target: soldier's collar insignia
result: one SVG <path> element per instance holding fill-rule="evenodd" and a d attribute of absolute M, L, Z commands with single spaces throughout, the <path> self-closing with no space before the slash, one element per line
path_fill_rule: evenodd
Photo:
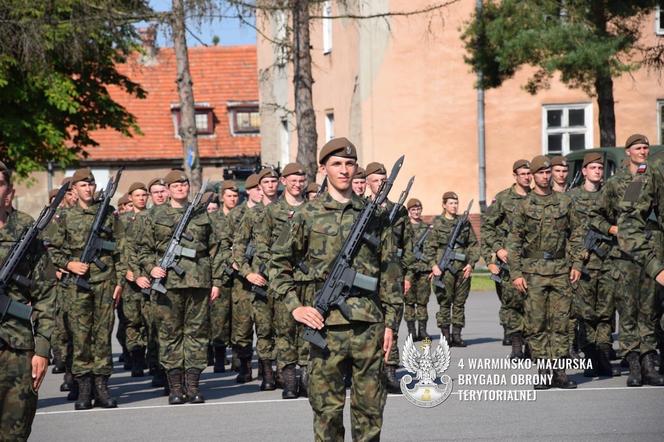
<path fill-rule="evenodd" d="M 291 219 L 294 215 L 295 211 L 291 210 L 288 213 L 288 218 Z"/>
<path fill-rule="evenodd" d="M 647 168 L 647 164 L 640 164 L 637 169 L 637 174 L 642 174 L 646 172 Z"/>

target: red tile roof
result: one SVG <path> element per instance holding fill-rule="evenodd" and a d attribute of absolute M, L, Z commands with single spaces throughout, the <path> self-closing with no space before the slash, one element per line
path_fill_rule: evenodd
<path fill-rule="evenodd" d="M 108 161 L 129 159 L 133 160 L 182 159 L 182 145 L 180 139 L 176 138 L 171 108 L 179 103 L 176 85 L 176 62 L 173 48 L 160 48 L 155 63 L 151 65 L 142 64 L 135 59 L 119 67 L 119 71 L 141 85 L 148 93 L 147 98 L 142 100 L 130 97 L 116 88 L 109 89 L 113 98 L 126 107 L 128 111 L 135 115 L 143 134 L 130 138 L 112 130 L 98 130 L 92 136 L 101 145 L 86 149 L 90 153 L 88 160 Z M 194 95 L 196 103 L 205 103 L 213 108 L 216 119 L 214 136 L 199 136 L 199 151 L 202 158 L 229 157 L 247 155 L 258 155 L 260 151 L 260 135 L 232 135 L 229 123 L 228 102 L 247 101 L 258 103 L 257 53 L 255 45 L 240 46 L 189 47 L 190 67 L 194 85 Z"/>

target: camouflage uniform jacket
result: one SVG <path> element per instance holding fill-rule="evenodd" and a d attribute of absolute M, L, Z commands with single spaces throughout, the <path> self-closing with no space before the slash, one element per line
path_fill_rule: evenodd
<path fill-rule="evenodd" d="M 141 275 L 141 270 L 138 258 L 138 252 L 137 243 L 139 234 L 142 230 L 141 222 L 147 210 L 139 212 L 132 211 L 121 214 L 120 218 L 124 227 L 124 233 L 120 241 L 121 245 L 123 263 L 126 262 L 127 270 L 133 272 L 135 278 Z M 124 276 L 122 280 L 123 285 L 129 282 Z"/>
<path fill-rule="evenodd" d="M 516 193 L 516 183 L 510 187 L 500 192 L 495 196 L 494 201 L 487 209 L 482 217 L 481 226 L 481 254 L 487 263 L 493 262 L 495 254 L 499 249 L 506 249 L 506 243 L 507 237 L 510 231 L 510 226 L 516 207 L 527 197 Z"/>
<path fill-rule="evenodd" d="M 322 286 L 353 225 L 366 203 L 363 199 L 353 194 L 349 202 L 341 203 L 333 199 L 328 192 L 308 204 L 292 218 L 289 229 L 284 230 L 272 248 L 272 265 L 275 272 L 270 287 L 291 311 L 302 305 L 297 295 L 294 270 L 298 263 L 304 261 L 309 269 L 309 275 L 318 288 Z M 371 223 L 367 232 L 380 238 L 380 246 L 377 250 L 363 241 L 351 263 L 355 270 L 364 275 L 377 278 L 379 282 L 377 293 L 355 292 L 347 301 L 350 311 L 351 321 L 370 322 L 384 322 L 387 327 L 397 331 L 402 313 L 403 300 L 400 265 L 396 257 L 396 249 L 392 229 L 386 227 L 386 218 L 384 222 Z M 338 310 L 333 309 L 326 320 L 327 325 L 349 324 Z M 379 216 L 385 216 L 383 211 Z"/>
<path fill-rule="evenodd" d="M 583 186 L 578 186 L 567 193 L 573 200 L 573 206 L 579 219 L 582 224 L 583 239 L 591 227 L 591 221 L 593 214 L 593 209 L 598 205 L 601 193 L 601 191 L 591 192 L 584 189 Z M 601 270 L 603 260 L 595 253 L 585 250 L 584 253 L 584 266 L 588 269 L 597 270 Z M 608 252 L 612 244 L 603 243 L 599 246 Z"/>
<path fill-rule="evenodd" d="M 532 273 L 544 276 L 558 275 L 568 273 L 571 267 L 580 271 L 582 267 L 583 252 L 582 247 L 583 227 L 573 206 L 572 198 L 563 193 L 553 192 L 548 195 L 544 196 L 531 192 L 516 209 L 513 215 L 511 230 L 507 239 L 507 248 L 510 258 L 510 276 L 513 281 L 521 277 L 526 273 Z"/>
<path fill-rule="evenodd" d="M 54 264 L 59 268 L 66 268 L 67 263 L 71 261 L 79 261 L 100 203 L 96 202 L 85 209 L 77 205 L 61 212 L 57 220 L 53 220 L 56 227 L 54 232 L 50 238 L 51 244 L 50 254 Z M 89 276 L 88 281 L 92 282 L 111 281 L 115 284 L 120 284 L 126 272 L 126 264 L 122 259 L 122 252 L 121 241 L 124 230 L 120 219 L 111 212 L 106 218 L 104 224 L 105 228 L 101 235 L 101 239 L 115 243 L 114 251 L 102 251 L 98 257 L 107 267 L 105 271 L 101 271 L 95 264 L 90 264 Z M 109 207 L 109 211 L 113 211 L 113 207 Z"/>
<path fill-rule="evenodd" d="M 25 288 L 12 283 L 5 294 L 13 300 L 26 304 L 30 304 L 33 308 L 32 323 L 7 315 L 0 324 L 0 340 L 6 342 L 10 348 L 21 350 L 34 350 L 37 355 L 48 358 L 50 354 L 50 338 L 54 325 L 54 318 L 56 291 L 52 289 L 55 279 L 55 273 L 43 243 L 39 239 L 32 246 L 30 251 L 19 265 L 17 273 L 32 279 L 36 284 L 33 289 Z M 12 211 L 8 216 L 5 226 L 0 229 L 0 261 L 4 262 L 11 248 L 20 238 L 25 228 L 29 227 L 34 221 L 29 215 L 19 211 Z"/>
<path fill-rule="evenodd" d="M 232 269 L 227 271 L 232 274 L 233 273 L 232 268 L 233 259 L 232 255 L 234 235 L 235 230 L 247 210 L 247 205 L 245 201 L 234 208 L 218 222 L 216 224 L 217 235 L 220 243 L 219 251 L 222 268 L 223 270 Z"/>
<path fill-rule="evenodd" d="M 415 261 L 412 250 L 409 246 L 413 234 L 409 219 L 407 210 L 402 205 L 392 225 L 392 229 L 394 237 L 394 242 L 397 248 L 397 254 L 400 260 L 403 272 L 406 272 L 409 267 L 413 265 Z M 387 217 L 393 209 L 396 204 L 388 200 L 386 200 L 384 208 Z"/>
<path fill-rule="evenodd" d="M 183 238 L 179 245 L 196 251 L 196 256 L 192 258 L 181 256 L 176 262 L 185 272 L 182 276 L 178 276 L 173 270 L 168 271 L 164 285 L 168 289 L 221 287 L 221 279 L 218 249 L 219 244 L 208 213 L 203 208 L 197 208 L 187 226 L 186 230 L 192 237 L 191 241 Z M 158 265 L 167 247 L 176 226 L 186 209 L 171 207 L 168 203 L 152 208 L 150 214 L 144 220 L 143 230 L 138 245 L 139 262 L 148 274 Z"/>
<path fill-rule="evenodd" d="M 442 216 L 434 221 L 431 233 L 425 245 L 425 250 L 424 255 L 428 263 L 429 269 L 438 263 L 444 253 L 455 225 L 459 217 L 456 215 L 453 220 Z M 455 269 L 460 270 L 468 264 L 474 266 L 479 258 L 479 245 L 475 234 L 469 221 L 463 227 L 454 246 L 455 253 L 465 254 L 465 260 L 461 261 L 453 260 L 453 265 Z"/>
<path fill-rule="evenodd" d="M 265 207 L 261 202 L 253 207 L 247 209 L 241 219 L 233 238 L 233 244 L 232 257 L 233 261 L 238 267 L 239 274 L 244 278 L 251 273 L 261 273 L 265 274 L 267 270 L 267 262 L 260 259 L 256 252 L 256 237 L 259 230 L 259 226 L 263 221 Z"/>
<path fill-rule="evenodd" d="M 432 270 L 426 257 L 425 251 L 427 243 L 430 241 L 432 232 L 429 233 L 427 238 L 423 244 L 421 250 L 417 251 L 415 249 L 419 240 L 432 226 L 424 222 L 414 223 L 409 221 L 411 233 L 409 236 L 409 242 L 407 246 L 410 251 L 412 252 L 413 262 L 408 268 L 406 274 L 406 279 L 410 280 L 418 273 L 428 273 Z M 421 259 L 416 258 L 416 254 L 421 252 Z"/>

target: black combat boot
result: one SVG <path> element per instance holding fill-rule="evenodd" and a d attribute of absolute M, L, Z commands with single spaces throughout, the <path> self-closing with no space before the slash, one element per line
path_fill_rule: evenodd
<path fill-rule="evenodd" d="M 201 370 L 196 368 L 188 368 L 185 373 L 186 395 L 190 403 L 197 404 L 204 403 L 205 401 L 204 397 L 200 391 L 199 387 L 200 381 Z"/>
<path fill-rule="evenodd" d="M 213 366 L 214 364 L 215 358 L 214 347 L 212 344 L 208 344 L 207 349 L 207 365 L 209 366 Z"/>
<path fill-rule="evenodd" d="M 62 357 L 61 352 L 57 351 L 54 347 L 53 352 L 53 357 L 52 362 L 53 366 L 52 370 L 52 374 L 58 374 L 65 373 L 66 369 L 66 364 L 63 358 Z"/>
<path fill-rule="evenodd" d="M 94 379 L 95 393 L 95 407 L 108 408 L 117 408 L 117 403 L 115 399 L 111 397 L 108 388 L 108 376 L 102 375 L 95 375 Z"/>
<path fill-rule="evenodd" d="M 635 352 L 631 352 L 627 354 L 626 359 L 629 365 L 629 374 L 626 383 L 627 387 L 635 387 L 642 386 L 642 374 L 641 365 L 639 359 L 639 354 Z"/>
<path fill-rule="evenodd" d="M 659 374 L 656 368 L 655 362 L 656 354 L 655 350 L 647 353 L 641 357 L 641 361 L 642 379 L 644 384 L 655 386 L 664 386 L 664 375 Z"/>
<path fill-rule="evenodd" d="M 393 394 L 402 394 L 398 380 L 396 378 L 396 366 L 392 365 L 385 365 L 385 373 L 387 381 L 387 389 L 388 393 Z"/>
<path fill-rule="evenodd" d="M 151 383 L 152 386 L 157 388 L 164 387 L 166 384 L 166 375 L 164 370 L 162 367 L 158 367 L 155 369 L 155 373 L 153 376 Z"/>
<path fill-rule="evenodd" d="M 259 359 L 259 364 L 262 368 L 263 376 L 260 388 L 261 391 L 268 391 L 275 390 L 276 386 L 273 368 L 272 365 L 272 361 L 268 359 Z"/>
<path fill-rule="evenodd" d="M 79 396 L 79 385 L 78 380 L 77 378 L 72 376 L 72 381 L 70 385 L 70 389 L 67 396 L 67 400 L 70 401 L 74 401 L 78 400 Z"/>
<path fill-rule="evenodd" d="M 621 371 L 619 366 L 612 366 L 611 362 L 610 353 L 610 344 L 600 344 L 597 353 L 597 357 L 600 371 L 598 373 L 599 376 L 605 376 L 612 377 L 621 376 Z"/>
<path fill-rule="evenodd" d="M 131 377 L 144 377 L 145 359 L 145 349 L 140 347 L 132 350 L 131 351 L 132 368 L 131 369 Z"/>
<path fill-rule="evenodd" d="M 660 360 L 659 371 L 660 374 L 664 374 L 664 348 L 660 348 L 659 353 L 660 351 L 659 356 Z"/>
<path fill-rule="evenodd" d="M 504 332 L 502 341 L 502 345 L 505 346 L 510 346 L 511 344 L 511 336 L 508 336 L 507 333 L 506 329 L 504 327 Z"/>
<path fill-rule="evenodd" d="M 275 371 L 275 384 L 278 390 L 279 389 L 283 389 L 284 387 L 284 383 L 282 370 L 277 367 Z M 275 360 L 271 361 L 271 364 L 275 366 L 276 362 Z"/>
<path fill-rule="evenodd" d="M 75 403 L 75 410 L 85 410 L 92 409 L 92 376 L 88 374 L 86 375 L 76 377 L 77 393 L 77 399 Z"/>
<path fill-rule="evenodd" d="M 235 349 L 232 350 L 231 363 L 231 370 L 237 372 L 239 372 L 240 368 L 240 360 Z"/>
<path fill-rule="evenodd" d="M 60 391 L 63 392 L 67 392 L 71 391 L 72 387 L 72 385 L 74 382 L 72 374 L 70 372 L 66 372 L 63 377 L 63 382 L 60 387 Z"/>
<path fill-rule="evenodd" d="M 215 346 L 214 349 L 214 370 L 213 368 L 214 373 L 225 373 L 226 353 L 226 346 Z"/>
<path fill-rule="evenodd" d="M 183 376 L 182 369 L 176 368 L 178 369 L 172 369 L 168 371 L 167 376 L 168 384 L 170 393 L 168 399 L 169 405 L 177 405 L 186 403 L 187 399 L 183 389 Z"/>
<path fill-rule="evenodd" d="M 524 354 L 522 348 L 522 338 L 520 334 L 514 333 L 510 338 L 512 350 L 509 356 L 510 359 L 515 360 L 524 358 Z"/>
<path fill-rule="evenodd" d="M 466 344 L 461 337 L 461 332 L 462 328 L 461 327 L 453 326 L 452 329 L 452 346 L 457 347 L 464 347 L 468 346 Z"/>
<path fill-rule="evenodd" d="M 132 369 L 132 364 L 131 355 L 129 351 L 125 348 L 123 348 L 122 356 L 123 368 L 124 370 L 128 371 Z M 120 362 L 120 357 L 119 360 Z"/>
<path fill-rule="evenodd" d="M 441 339 L 444 338 L 447 342 L 447 343 L 451 345 L 450 334 L 450 325 L 448 324 L 444 324 L 441 328 Z"/>
<path fill-rule="evenodd" d="M 309 380 L 308 367 L 306 366 L 302 366 L 301 369 L 301 373 L 299 381 L 299 396 L 302 397 L 308 397 L 308 384 Z"/>
<path fill-rule="evenodd" d="M 409 335 L 412 336 L 413 341 L 416 341 L 420 339 L 417 333 L 415 326 L 415 321 L 408 321 L 406 322 L 407 326 L 407 330 Z"/>
<path fill-rule="evenodd" d="M 294 399 L 298 397 L 297 384 L 296 369 L 295 364 L 289 364 L 284 367 L 281 371 L 282 375 L 283 383 L 282 399 Z"/>
<path fill-rule="evenodd" d="M 421 320 L 419 321 L 418 322 L 418 334 L 419 340 L 423 340 L 427 339 L 431 340 L 431 338 L 426 329 L 427 324 L 427 320 Z"/>
<path fill-rule="evenodd" d="M 538 368 L 538 373 L 539 377 L 542 382 L 534 385 L 534 389 L 537 390 L 547 390 L 551 388 L 552 386 L 550 382 L 549 384 L 548 378 L 545 376 L 549 375 L 549 370 L 545 368 Z M 545 363 L 544 359 L 541 361 Z M 515 335 L 512 335 L 512 339 L 513 337 Z"/>
<path fill-rule="evenodd" d="M 583 348 L 583 352 L 587 360 L 589 360 L 593 368 L 588 368 L 584 369 L 583 376 L 590 378 L 594 377 L 599 376 L 599 368 L 600 364 L 598 360 L 598 356 L 599 352 L 595 344 L 589 344 Z"/>
<path fill-rule="evenodd" d="M 577 384 L 574 380 L 569 379 L 565 371 L 566 370 L 559 370 L 553 369 L 553 387 L 564 389 L 573 389 L 577 388 Z"/>
<path fill-rule="evenodd" d="M 524 338 L 524 359 L 529 360 L 527 359 L 531 359 L 532 355 L 531 354 L 531 349 L 529 343 Z"/>
<path fill-rule="evenodd" d="M 253 381 L 252 374 L 251 361 L 251 357 L 243 357 L 245 356 L 239 358 L 239 369 L 238 374 L 236 378 L 236 383 L 244 383 Z"/>

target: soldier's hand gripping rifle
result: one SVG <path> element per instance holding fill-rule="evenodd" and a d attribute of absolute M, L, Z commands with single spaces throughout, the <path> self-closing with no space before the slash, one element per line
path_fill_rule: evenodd
<path fill-rule="evenodd" d="M 433 227 L 432 225 L 428 225 L 427 229 L 423 232 L 416 243 L 413 248 L 413 253 L 416 259 L 421 261 L 424 257 L 424 244 L 431 232 Z"/>
<path fill-rule="evenodd" d="M 177 262 L 182 256 L 192 259 L 196 257 L 196 250 L 179 245 L 183 238 L 189 241 L 193 240 L 191 234 L 185 231 L 189 222 L 198 208 L 200 204 L 207 185 L 207 180 L 205 180 L 191 202 L 187 204 L 186 208 L 174 230 L 165 252 L 159 262 L 159 266 L 167 271 L 172 270 L 180 277 L 184 276 L 185 270 L 180 267 Z M 151 289 L 156 292 L 164 294 L 168 291 L 162 282 L 163 278 L 155 278 L 152 282 Z M 201 207 L 207 207 L 206 203 Z"/>
<path fill-rule="evenodd" d="M 394 224 L 399 213 L 404 205 L 414 181 L 414 176 L 409 179 L 406 189 L 400 194 L 398 202 L 394 204 L 389 214 L 389 223 L 390 225 Z"/>
<path fill-rule="evenodd" d="M 109 209 L 111 200 L 116 191 L 123 169 L 121 167 L 114 178 L 110 179 L 100 196 L 101 201 L 98 206 L 92 226 L 89 232 L 79 261 L 86 264 L 94 263 L 101 272 L 105 271 L 108 267 L 99 258 L 101 251 L 111 251 L 115 250 L 115 243 L 101 239 L 102 233 L 111 233 L 108 228 L 104 224 L 107 218 L 111 213 Z M 77 275 L 75 278 L 75 284 L 81 289 L 90 291 L 91 287 L 86 277 Z"/>
<path fill-rule="evenodd" d="M 471 200 L 466 210 L 461 217 L 457 218 L 443 255 L 437 265 L 443 273 L 439 276 L 434 277 L 433 281 L 436 286 L 442 289 L 445 288 L 442 277 L 445 271 L 449 271 L 455 276 L 457 272 L 453 265 L 454 261 L 466 261 L 466 254 L 455 252 L 455 247 L 462 230 L 468 221 L 469 213 L 473 203 L 473 200 Z"/>
<path fill-rule="evenodd" d="M 67 186 L 62 186 L 50 204 L 43 209 L 39 216 L 28 229 L 23 232 L 20 239 L 13 245 L 4 261 L 0 267 L 0 324 L 7 314 L 19 319 L 29 321 L 31 317 L 32 307 L 17 301 L 11 299 L 7 294 L 10 284 L 13 282 L 25 288 L 31 288 L 35 284 L 31 280 L 24 276 L 17 273 L 18 267 L 25 256 L 30 251 L 33 244 L 39 233 L 45 229 L 55 214 L 57 209 L 64 197 L 67 190 Z"/>
<path fill-rule="evenodd" d="M 267 297 L 268 295 L 267 291 L 261 286 L 255 284 L 251 284 L 250 291 L 258 298 L 262 301 L 267 303 L 268 299 Z M 253 242 L 250 242 L 247 246 L 245 253 L 245 257 L 250 264 L 253 259 L 256 252 L 256 248 Z M 261 264 L 258 273 L 266 279 L 268 278 L 265 276 L 266 266 L 265 264 Z"/>
<path fill-rule="evenodd" d="M 594 253 L 601 259 L 605 258 L 609 251 L 600 246 L 604 243 L 611 243 L 614 239 L 613 237 L 605 235 L 590 227 L 584 239 L 584 243 L 583 247 L 590 253 Z"/>
<path fill-rule="evenodd" d="M 509 268 L 508 264 L 504 262 L 497 258 L 494 263 L 499 268 L 499 272 L 496 274 L 490 273 L 490 279 L 497 283 L 502 283 L 503 278 L 509 276 Z"/>
<path fill-rule="evenodd" d="M 354 223 L 351 230 L 342 247 L 321 290 L 316 294 L 314 306 L 325 319 L 333 308 L 338 308 L 344 317 L 350 320 L 350 311 L 346 301 L 354 287 L 372 292 L 376 291 L 378 282 L 376 278 L 360 274 L 351 266 L 351 262 L 356 255 L 362 241 L 367 241 L 365 236 L 368 226 L 376 222 L 380 212 L 379 208 L 386 199 L 404 161 L 404 155 L 397 160 L 393 167 L 390 176 L 381 186 L 375 199 L 368 201 Z M 304 339 L 322 349 L 326 349 L 327 345 L 324 336 L 318 331 L 305 325 Z"/>

